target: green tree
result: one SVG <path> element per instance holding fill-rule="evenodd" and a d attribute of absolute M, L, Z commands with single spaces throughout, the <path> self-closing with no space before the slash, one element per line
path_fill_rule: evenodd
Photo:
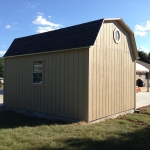
<path fill-rule="evenodd" d="M 150 54 L 148 54 L 142 51 L 138 51 L 138 54 L 140 58 L 139 60 L 150 64 Z"/>
<path fill-rule="evenodd" d="M 2 58 L 0 58 L 0 77 L 3 77 L 4 65 L 4 59 Z"/>
<path fill-rule="evenodd" d="M 149 52 L 148 57 L 149 63 L 150 61 L 150 54 Z"/>

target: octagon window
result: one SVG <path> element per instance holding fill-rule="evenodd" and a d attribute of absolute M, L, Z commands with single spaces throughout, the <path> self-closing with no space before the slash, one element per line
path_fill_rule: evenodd
<path fill-rule="evenodd" d="M 120 33 L 119 29 L 116 28 L 114 31 L 114 41 L 118 44 L 120 41 Z"/>

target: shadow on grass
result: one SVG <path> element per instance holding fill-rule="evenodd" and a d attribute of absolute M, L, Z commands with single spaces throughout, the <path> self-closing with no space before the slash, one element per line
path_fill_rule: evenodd
<path fill-rule="evenodd" d="M 118 138 L 112 137 L 107 138 L 109 139 L 103 140 L 99 140 L 97 139 L 95 140 L 91 138 L 71 138 L 67 140 L 59 139 L 58 145 L 60 144 L 59 142 L 62 142 L 63 146 L 61 147 L 51 147 L 48 145 L 42 147 L 35 150 L 150 150 L 150 127 L 146 127 L 141 130 L 134 132 L 126 134 L 125 133 L 121 134 L 123 133 L 118 134 Z M 27 149 L 30 150 L 32 149 Z"/>
<path fill-rule="evenodd" d="M 28 126 L 32 127 L 42 125 L 51 125 L 58 124 L 56 125 L 68 124 L 62 121 L 57 120 L 53 120 L 41 118 L 31 116 L 27 116 L 13 112 L 14 111 L 8 111 L 0 110 L 0 129 L 15 128 L 19 127 Z"/>
<path fill-rule="evenodd" d="M 53 139 L 54 144 L 56 145 L 51 145 L 51 143 L 41 145 L 40 148 L 29 148 L 26 150 L 115 150 L 150 150 L 150 126 L 146 125 L 141 127 L 141 129 L 134 132 L 128 131 L 130 132 L 124 133 L 120 132 L 117 133 L 116 134 L 114 130 L 114 136 L 109 136 L 109 134 L 105 140 L 104 137 L 101 136 L 101 133 L 95 137 L 96 136 L 90 137 L 89 138 L 88 133 L 85 134 L 85 138 L 81 138 L 73 137 L 69 138 L 64 136 L 64 138 L 63 139 L 58 136 L 59 137 Z M 36 117 L 32 117 L 26 116 L 10 111 L 0 111 L 0 129 L 4 128 L 14 128 L 22 126 L 30 126 L 32 127 L 42 125 L 55 125 L 53 124 L 61 125 L 66 123 L 60 121 L 54 120 L 41 119 Z M 104 140 L 99 140 L 101 139 L 99 138 L 104 139 Z"/>

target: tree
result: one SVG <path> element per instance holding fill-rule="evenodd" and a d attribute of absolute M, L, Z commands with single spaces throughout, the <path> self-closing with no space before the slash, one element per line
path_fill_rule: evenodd
<path fill-rule="evenodd" d="M 2 58 L 0 58 L 0 77 L 3 77 L 4 65 L 4 59 Z"/>
<path fill-rule="evenodd" d="M 142 51 L 138 51 L 138 54 L 140 58 L 139 60 L 145 62 L 145 63 L 149 63 L 150 65 L 150 54 L 148 54 Z"/>

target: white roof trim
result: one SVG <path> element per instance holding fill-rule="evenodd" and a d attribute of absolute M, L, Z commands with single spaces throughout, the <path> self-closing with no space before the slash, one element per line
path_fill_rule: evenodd
<path fill-rule="evenodd" d="M 136 72 L 149 72 L 149 70 L 145 67 L 144 66 L 137 63 L 136 64 Z"/>
<path fill-rule="evenodd" d="M 109 21 L 110 19 L 110 21 L 113 20 L 118 20 L 124 24 L 128 29 L 129 31 L 130 29 L 130 32 L 134 34 L 132 30 L 130 28 L 124 21 L 122 18 L 107 18 L 103 20 Z"/>
<path fill-rule="evenodd" d="M 121 20 L 121 18 L 104 18 L 104 20 Z"/>

